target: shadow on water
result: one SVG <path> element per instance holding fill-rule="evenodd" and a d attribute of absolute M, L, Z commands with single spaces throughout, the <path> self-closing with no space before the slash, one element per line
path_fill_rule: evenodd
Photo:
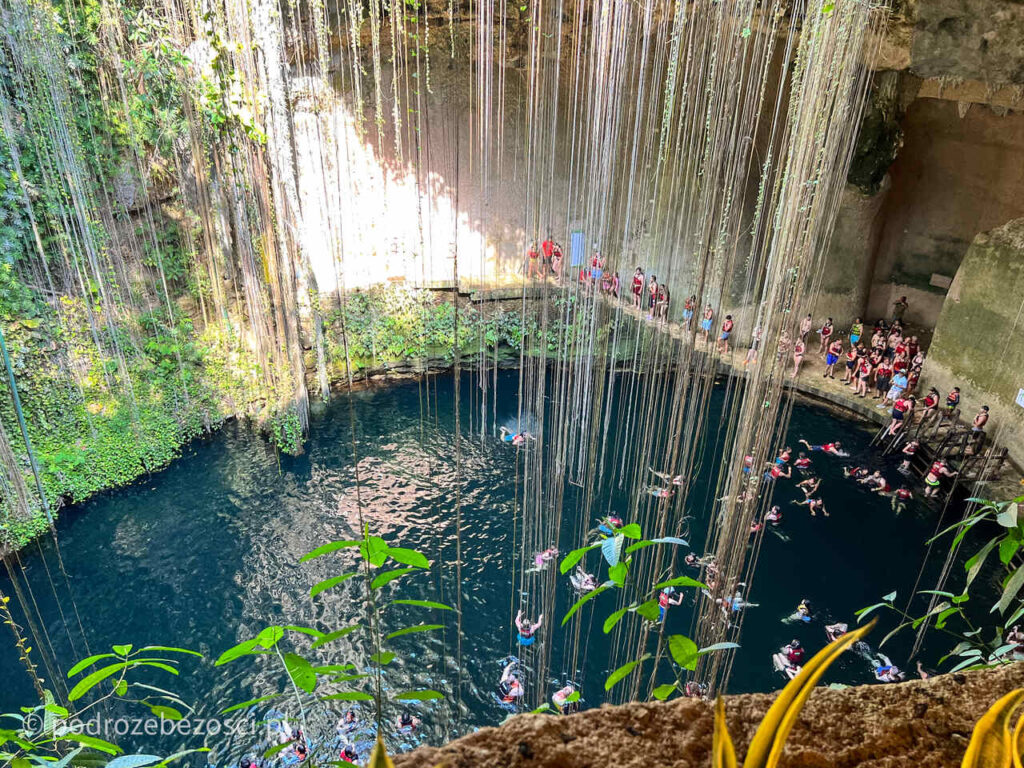
<path fill-rule="evenodd" d="M 422 550 L 435 564 L 431 571 L 409 575 L 384 588 L 385 597 L 422 598 L 454 603 L 455 501 L 451 376 L 430 382 L 430 414 L 423 413 L 423 384 L 409 383 L 353 394 L 358 465 L 354 464 L 348 404 L 341 396 L 314 423 L 304 456 L 283 457 L 242 425 L 230 424 L 213 437 L 190 445 L 181 459 L 161 473 L 63 512 L 58 526 L 63 556 L 93 654 L 118 643 L 179 645 L 203 651 L 208 661 L 182 664 L 188 674 L 154 683 L 173 689 L 207 718 L 231 704 L 281 690 L 282 676 L 271 658 L 250 658 L 214 669 L 212 661 L 225 649 L 272 624 L 298 624 L 328 631 L 367 619 L 361 580 L 352 579 L 310 601 L 310 586 L 354 567 L 351 557 L 330 556 L 302 565 L 298 559 L 321 543 L 358 535 L 358 492 L 370 530 L 390 542 Z M 785 516 L 779 531 L 766 534 L 750 599 L 759 606 L 748 610 L 729 691 L 770 691 L 785 682 L 772 668 L 770 654 L 795 636 L 812 652 L 825 644 L 824 623 L 854 620 L 853 612 L 895 589 L 905 596 L 915 582 L 938 511 L 916 500 L 898 518 L 885 500 L 842 478 L 843 460 L 817 453 L 813 456 L 831 518 L 813 518 L 790 502 L 803 496 L 792 481 L 780 481 L 773 493 Z M 515 500 L 516 451 L 510 444 L 475 436 L 464 441 L 462 462 L 463 558 L 463 705 L 460 731 L 497 723 L 506 715 L 494 693 L 502 659 L 515 650 L 509 621 L 518 597 L 510 587 L 516 555 L 511 516 Z M 446 629 L 395 639 L 399 657 L 385 668 L 384 682 L 390 691 L 432 687 L 451 694 L 456 682 L 456 627 L 451 614 L 410 606 L 388 606 L 382 612 L 385 631 L 421 621 L 445 623 Z M 599 625 L 613 608 L 609 597 L 601 596 L 582 651 L 575 663 L 558 621 L 573 598 L 565 578 L 559 577 L 548 680 L 531 680 L 538 701 L 549 698 L 559 680 L 575 679 L 588 707 L 601 703 L 611 648 Z M 62 669 L 88 654 L 78 635 L 64 628 L 37 548 L 22 555 L 31 588 Z M 856 460 L 866 455 L 869 433 L 824 411 L 796 405 L 789 435 L 820 442 L 841 436 Z M 454 732 L 452 696 L 445 701 L 411 705 L 425 724 L 414 734 L 396 735 L 392 743 L 401 749 L 421 740 L 438 741 Z M 0 648 L 0 712 L 32 701 L 32 688 L 9 644 Z M 315 652 L 319 664 L 367 664 L 369 633 L 354 633 Z M 861 684 L 874 680 L 868 660 L 849 653 L 830 672 L 830 680 Z M 500 374 L 496 424 L 515 423 L 517 374 Z M 569 488 L 564 506 L 562 553 L 581 544 L 574 537 L 580 521 L 569 519 L 578 507 Z M 782 622 L 804 597 L 816 606 L 816 621 L 795 626 Z M 693 601 L 669 613 L 666 631 L 688 633 Z M 693 507 L 712 497 L 708 459 L 690 496 Z M 332 713 L 314 708 L 311 715 L 330 733 L 344 702 Z M 901 667 L 909 650 L 909 635 L 885 650 Z M 693 544 L 700 542 L 707 513 L 694 507 Z M 626 509 L 626 498 L 612 497 L 594 509 Z M 248 747 L 247 737 L 235 737 L 233 757 Z M 54 571 L 52 543 L 42 542 L 42 552 Z M 718 390 L 710 408 L 721 410 L 723 394 Z M 465 432 L 471 405 L 463 398 Z M 887 470 L 891 482 L 898 477 L 893 461 Z"/>

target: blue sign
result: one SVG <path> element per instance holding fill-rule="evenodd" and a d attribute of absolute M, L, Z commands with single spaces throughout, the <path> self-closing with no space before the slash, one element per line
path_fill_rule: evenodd
<path fill-rule="evenodd" d="M 570 266 L 577 267 L 581 266 L 585 263 L 586 257 L 585 253 L 586 249 L 584 232 L 578 230 L 571 233 L 570 248 Z"/>

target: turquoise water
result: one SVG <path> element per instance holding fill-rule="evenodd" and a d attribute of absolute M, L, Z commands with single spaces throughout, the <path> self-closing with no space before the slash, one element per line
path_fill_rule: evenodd
<path fill-rule="evenodd" d="M 351 560 L 337 555 L 300 565 L 300 557 L 324 542 L 357 535 L 355 471 L 348 401 L 343 395 L 314 421 L 304 456 L 280 456 L 242 425 L 229 425 L 211 438 L 194 443 L 172 467 L 141 482 L 64 511 L 58 525 L 63 558 L 93 654 L 115 643 L 179 645 L 200 650 L 210 659 L 269 624 L 296 624 L 331 630 L 365 619 L 360 579 L 351 580 L 311 601 L 308 595 L 313 583 L 351 569 Z M 785 682 L 771 666 L 770 655 L 795 635 L 812 652 L 823 645 L 826 620 L 854 622 L 853 611 L 898 588 L 904 596 L 915 582 L 938 511 L 916 501 L 898 518 L 888 503 L 841 477 L 842 459 L 813 455 L 831 518 L 814 518 L 788 502 L 803 497 L 792 481 L 779 481 L 774 500 L 784 509 L 783 525 L 765 536 L 748 610 L 729 691 L 770 691 Z M 393 641 L 400 657 L 385 669 L 388 691 L 433 687 L 448 694 L 444 701 L 411 705 L 424 724 L 412 735 L 388 733 L 396 748 L 499 722 L 507 714 L 494 695 L 501 659 L 514 650 L 510 618 L 519 597 L 512 589 L 512 569 L 519 566 L 512 512 L 516 499 L 516 449 L 470 431 L 469 376 L 463 385 L 462 525 L 462 712 L 455 704 L 457 627 L 452 614 L 409 606 L 391 606 L 382 612 L 385 632 L 418 621 L 445 623 L 445 630 L 411 635 Z M 431 571 L 408 576 L 384 588 L 385 596 L 454 602 L 455 478 L 451 376 L 442 376 L 430 386 L 430 414 L 425 417 L 423 384 L 407 383 L 352 395 L 364 515 L 372 532 L 395 544 L 422 550 L 435 564 Z M 527 679 L 530 703 L 544 701 L 566 678 L 581 685 L 585 707 L 601 703 L 611 653 L 599 624 L 615 607 L 611 596 L 598 597 L 579 645 L 556 625 L 573 597 L 565 578 L 550 574 L 555 596 L 547 678 Z M 260 657 L 214 669 L 212 661 L 184 662 L 181 678 L 153 677 L 209 717 L 225 706 L 279 690 L 282 678 L 273 660 Z M 87 653 L 77 631 L 66 631 L 39 554 L 34 548 L 22 555 L 28 579 L 63 670 Z M 870 434 L 821 410 L 796 405 L 789 436 L 819 442 L 840 437 L 857 459 L 865 457 Z M 712 500 L 708 478 L 717 447 L 712 433 L 690 499 L 690 539 L 697 553 Z M 9 644 L 0 647 L 0 712 L 32 701 L 32 689 Z M 358 632 L 311 654 L 320 664 L 365 664 L 372 647 Z M 873 681 L 869 661 L 850 654 L 830 672 L 829 681 L 860 683 Z M 515 423 L 517 374 L 499 376 L 496 424 Z M 563 552 L 577 546 L 577 487 L 566 488 L 560 545 Z M 250 747 L 251 737 L 221 738 L 213 761 L 225 765 Z M 343 703 L 330 710 L 308 701 L 311 729 L 330 733 Z M 819 620 L 798 627 L 781 622 L 804 597 L 813 601 Z M 669 614 L 665 631 L 689 633 L 693 597 Z M 627 500 L 607 477 L 595 508 L 625 509 Z M 902 667 L 908 648 L 900 639 L 885 651 Z M 41 543 L 46 564 L 56 576 L 53 543 Z M 720 412 L 723 393 L 716 390 L 710 409 Z M 894 464 L 880 464 L 895 483 Z M 56 594 L 67 596 L 59 578 Z"/>

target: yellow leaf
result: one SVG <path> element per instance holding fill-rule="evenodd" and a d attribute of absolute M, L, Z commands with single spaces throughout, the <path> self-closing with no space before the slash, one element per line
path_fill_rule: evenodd
<path fill-rule="evenodd" d="M 1014 768 L 1024 768 L 1024 763 L 1022 763 L 1022 753 L 1024 753 L 1024 714 L 1018 720 L 1013 736 L 1013 743 L 1016 747 L 1013 752 Z"/>
<path fill-rule="evenodd" d="M 998 700 L 976 724 L 960 768 L 1010 768 L 1013 760 L 1013 748 L 1014 738 L 1009 731 L 1009 722 L 1014 711 L 1024 699 L 1024 689 L 1016 689 Z"/>
<path fill-rule="evenodd" d="M 737 764 L 734 747 L 728 732 L 725 717 L 723 699 L 719 695 L 716 700 L 715 711 L 712 757 L 712 768 L 736 768 Z"/>
<path fill-rule="evenodd" d="M 394 764 L 388 756 L 382 740 L 378 733 L 377 742 L 372 752 L 366 768 L 394 768 Z"/>
<path fill-rule="evenodd" d="M 876 624 L 876 619 L 865 626 L 849 632 L 831 643 L 821 650 L 804 665 L 801 672 L 785 686 L 763 719 L 752 741 L 744 762 L 744 768 L 773 768 L 778 764 L 786 739 L 807 699 L 826 670 L 839 655 L 869 632 Z"/>

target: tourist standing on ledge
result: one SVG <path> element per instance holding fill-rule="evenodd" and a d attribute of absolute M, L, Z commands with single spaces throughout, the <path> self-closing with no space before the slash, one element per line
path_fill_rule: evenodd
<path fill-rule="evenodd" d="M 637 266 L 632 278 L 631 291 L 633 298 L 633 305 L 636 310 L 641 310 L 642 297 L 645 281 L 645 274 L 642 268 Z"/>
<path fill-rule="evenodd" d="M 819 331 L 820 341 L 818 353 L 823 357 L 825 357 L 831 338 L 833 331 L 833 321 L 830 316 Z"/>
<path fill-rule="evenodd" d="M 898 301 L 894 302 L 893 309 L 893 323 L 902 323 L 904 315 L 909 306 L 907 296 L 901 296 Z"/>
<path fill-rule="evenodd" d="M 734 323 L 731 315 L 727 315 L 721 327 L 721 332 L 718 344 L 718 351 L 723 355 L 728 354 L 729 350 L 728 340 L 734 328 Z"/>
<path fill-rule="evenodd" d="M 540 262 L 539 253 L 535 242 L 530 245 L 527 253 L 528 259 L 527 279 L 531 279 L 535 275 L 541 279 L 544 279 L 544 270 L 543 266 Z"/>

